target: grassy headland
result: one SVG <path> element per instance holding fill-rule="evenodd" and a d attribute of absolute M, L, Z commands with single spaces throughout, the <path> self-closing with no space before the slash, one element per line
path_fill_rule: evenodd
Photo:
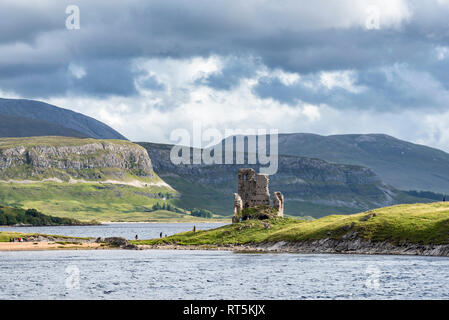
<path fill-rule="evenodd" d="M 195 233 L 191 231 L 178 234 L 166 238 L 149 240 L 133 241 L 134 244 L 158 245 L 168 244 L 187 245 L 217 245 L 271 243 L 283 241 L 292 243 L 316 240 L 328 238 L 340 240 L 350 233 L 364 240 L 381 241 L 388 241 L 392 243 L 398 243 L 402 241 L 419 244 L 449 244 L 449 203 L 443 202 L 438 203 L 401 205 L 387 207 L 351 215 L 333 215 L 310 221 L 299 220 L 290 218 L 280 218 L 268 220 L 249 220 L 239 223 L 225 226 L 211 230 L 200 230 Z"/>

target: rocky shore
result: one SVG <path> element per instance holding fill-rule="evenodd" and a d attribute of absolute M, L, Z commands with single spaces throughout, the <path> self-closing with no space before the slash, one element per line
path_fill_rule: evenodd
<path fill-rule="evenodd" d="M 327 238 L 321 240 L 293 243 L 284 241 L 273 243 L 247 244 L 243 245 L 187 245 L 169 244 L 147 245 L 138 245 L 139 249 L 186 250 L 223 250 L 239 252 L 279 253 L 323 254 L 373 254 L 396 255 L 442 256 L 449 257 L 449 245 L 435 245 L 431 244 L 427 245 L 415 244 L 407 242 L 403 242 L 396 245 L 387 241 L 381 242 L 375 242 L 361 239 L 349 240 L 336 240 Z"/>
<path fill-rule="evenodd" d="M 140 249 L 135 245 L 131 244 L 128 240 L 120 237 L 98 238 L 82 238 L 47 235 L 27 235 L 19 237 L 12 242 L 0 242 L 0 251 L 26 251 L 49 250 L 71 250 L 108 249 L 122 249 L 135 250 Z M 23 240 L 19 242 L 17 239 L 19 238 Z"/>
<path fill-rule="evenodd" d="M 77 249 L 120 249 L 143 250 L 206 250 L 233 251 L 239 253 L 288 253 L 311 254 L 337 254 L 404 255 L 434 256 L 449 257 L 449 245 L 425 245 L 406 242 L 395 244 L 388 242 L 376 242 L 358 239 L 354 240 L 344 240 L 324 239 L 313 241 L 292 243 L 283 241 L 272 243 L 267 243 L 236 245 L 217 245 L 213 244 L 195 245 L 166 244 L 148 245 L 135 245 L 122 238 L 91 239 L 87 240 L 83 240 L 75 238 L 66 238 L 34 236 L 35 237 L 27 237 L 24 243 L 0 243 L 0 251 L 66 249 L 70 250 Z"/>

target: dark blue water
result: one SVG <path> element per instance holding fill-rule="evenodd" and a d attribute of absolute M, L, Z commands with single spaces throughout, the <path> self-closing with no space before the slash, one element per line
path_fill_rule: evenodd
<path fill-rule="evenodd" d="M 164 234 L 171 235 L 181 232 L 190 231 L 195 225 L 198 230 L 202 229 L 204 230 L 218 227 L 224 225 L 223 223 L 114 223 L 95 226 L 66 226 L 44 227 L 0 227 L 0 231 L 4 231 L 32 233 L 37 233 L 57 235 L 62 235 L 80 237 L 111 237 L 115 236 L 119 237 L 123 237 L 127 239 L 134 239 L 136 234 L 140 239 L 147 239 L 159 237 L 161 232 Z"/>
<path fill-rule="evenodd" d="M 188 251 L 148 250 L 136 251 L 116 250 L 87 251 L 0 252 L 0 299 L 449 299 L 449 259 L 433 257 L 395 256 L 272 254 L 241 254 L 219 251 Z"/>

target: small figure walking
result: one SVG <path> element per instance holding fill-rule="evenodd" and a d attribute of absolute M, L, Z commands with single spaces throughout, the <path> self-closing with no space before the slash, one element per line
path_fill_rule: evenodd
<path fill-rule="evenodd" d="M 138 240 L 138 235 L 136 233 L 135 238 L 135 240 Z"/>
<path fill-rule="evenodd" d="M 163 234 L 164 233 L 160 232 L 160 238 L 162 238 Z"/>
<path fill-rule="evenodd" d="M 193 227 L 193 231 L 195 234 L 196 230 L 196 226 Z"/>

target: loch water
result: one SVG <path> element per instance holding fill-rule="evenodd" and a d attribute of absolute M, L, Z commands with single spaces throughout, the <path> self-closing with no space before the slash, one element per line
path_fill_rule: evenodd
<path fill-rule="evenodd" d="M 63 250 L 53 251 L 0 252 L 0 299 L 247 299 L 251 300 L 264 299 L 449 299 L 449 258 L 434 257 L 380 255 L 295 254 L 289 253 L 236 253 L 228 251 L 178 250 Z M 92 237 L 120 236 L 132 240 L 137 233 L 140 239 L 159 237 L 161 231 L 167 235 L 190 230 L 195 226 L 198 230 L 218 227 L 223 224 L 159 223 L 120 223 L 97 226 L 35 227 L 0 228 L 0 230 Z"/>

